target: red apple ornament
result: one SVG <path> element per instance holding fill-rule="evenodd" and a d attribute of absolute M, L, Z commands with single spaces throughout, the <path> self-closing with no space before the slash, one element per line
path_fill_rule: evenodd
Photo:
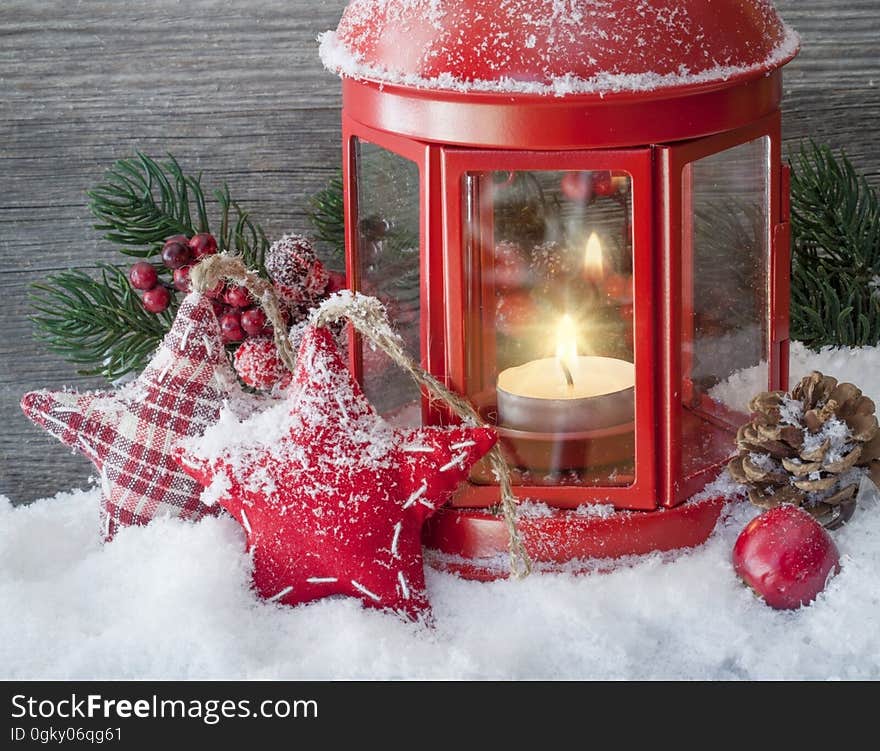
<path fill-rule="evenodd" d="M 828 580 L 839 571 L 839 552 L 827 531 L 807 512 L 792 505 L 785 504 L 772 509 L 753 519 L 745 528 L 733 547 L 733 563 L 736 574 L 774 609 L 795 609 L 812 602 L 824 588 Z"/>

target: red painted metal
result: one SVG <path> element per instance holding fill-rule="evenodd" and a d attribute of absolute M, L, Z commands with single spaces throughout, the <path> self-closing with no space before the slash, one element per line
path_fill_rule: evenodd
<path fill-rule="evenodd" d="M 696 437 L 685 421 L 682 408 L 683 371 L 681 354 L 687 343 L 683 338 L 684 322 L 689 312 L 687 295 L 682 295 L 685 280 L 693 273 L 693 264 L 683 239 L 688 232 L 692 211 L 684 211 L 683 196 L 687 195 L 685 167 L 696 161 L 763 137 L 769 138 L 768 191 L 768 225 L 771 232 L 766 239 L 769 252 L 767 271 L 768 283 L 768 338 L 765 355 L 770 367 L 768 389 L 781 388 L 779 317 L 775 312 L 781 296 L 788 296 L 788 288 L 779 272 L 779 243 L 773 241 L 780 219 L 782 179 L 781 166 L 781 116 L 777 112 L 743 128 L 708 138 L 656 148 L 657 159 L 658 200 L 663 204 L 658 213 L 659 251 L 664 263 L 660 296 L 664 303 L 660 335 L 662 342 L 660 349 L 663 368 L 661 407 L 662 436 L 665 461 L 661 467 L 662 506 L 676 506 L 699 491 L 724 466 L 737 426 L 745 420 L 745 416 L 732 414 L 712 427 L 702 426 L 703 445 L 707 445 L 707 466 L 690 475 L 683 473 L 682 442 Z M 782 317 L 787 321 L 787 310 Z"/>
<path fill-rule="evenodd" d="M 725 82 L 737 74 L 759 76 L 785 61 L 773 59 L 786 37 L 786 28 L 770 3 L 765 0 L 654 0 L 650 3 L 635 3 L 630 0 L 607 0 L 600 4 L 544 0 L 447 0 L 436 10 L 419 3 L 354 1 L 345 11 L 336 32 L 338 43 L 357 59 L 365 76 L 386 83 L 402 80 L 432 80 L 434 89 L 448 88 L 460 82 L 545 84 L 560 77 L 592 80 L 597 77 L 641 75 L 680 77 L 683 71 L 708 78 L 709 83 Z M 683 88 L 676 80 L 665 82 L 667 87 Z"/>
<path fill-rule="evenodd" d="M 574 96 L 559 97 L 515 95 L 463 94 L 432 91 L 343 79 L 343 107 L 345 112 L 365 126 L 435 143 L 486 148 L 549 149 L 613 148 L 688 140 L 738 128 L 778 110 L 782 95 L 782 74 L 778 71 L 731 88 L 710 88 L 704 91 L 674 91 L 664 98 L 656 98 L 654 91 L 637 98 L 610 95 L 605 99 Z"/>
<path fill-rule="evenodd" d="M 420 306 L 423 311 L 437 307 L 431 303 L 435 297 L 442 299 L 443 295 L 441 244 L 443 235 L 439 229 L 440 205 L 431 203 L 428 185 L 438 182 L 438 149 L 395 134 L 364 127 L 351 119 L 344 112 L 342 125 L 343 137 L 343 180 L 347 188 L 344 193 L 344 212 L 346 232 L 346 266 L 348 285 L 353 290 L 360 289 L 357 231 L 357 200 L 355 142 L 359 140 L 374 144 L 410 160 L 418 166 L 421 178 L 420 210 L 421 214 L 420 245 L 422 250 L 420 264 Z M 422 345 L 420 365 L 442 378 L 443 354 L 443 339 L 432 335 L 441 323 L 424 314 L 420 323 L 420 338 Z M 361 338 L 350 327 L 349 332 L 349 366 L 358 379 L 363 378 Z M 423 405 L 423 419 L 430 423 L 436 416 L 426 400 Z"/>
<path fill-rule="evenodd" d="M 518 526 L 526 548 L 539 570 L 556 570 L 564 563 L 566 570 L 572 570 L 571 563 L 591 559 L 610 559 L 700 545 L 711 535 L 726 501 L 720 498 L 710 498 L 668 509 L 651 512 L 637 511 L 616 513 L 607 517 L 580 515 L 560 510 L 549 516 L 536 517 L 524 516 L 519 519 Z M 428 558 L 433 565 L 469 578 L 483 580 L 502 578 L 508 574 L 506 555 L 509 547 L 507 533 L 502 519 L 485 511 L 443 509 L 428 521 L 423 538 L 425 546 L 436 553 Z"/>
<path fill-rule="evenodd" d="M 452 0 L 441 19 L 420 15 L 415 4 L 389 2 L 380 5 L 354 0 L 337 33 L 377 73 L 371 81 L 343 77 L 343 141 L 347 266 L 351 288 L 358 289 L 356 181 L 353 142 L 362 139 L 416 162 L 421 174 L 421 363 L 430 372 L 457 392 L 467 395 L 469 362 L 492 355 L 493 342 L 476 336 L 490 325 L 489 313 L 469 306 L 469 275 L 463 252 L 463 174 L 508 170 L 607 170 L 627 172 L 632 177 L 636 378 L 635 473 L 613 488 L 558 483 L 516 487 L 516 494 L 557 507 L 550 518 L 520 520 L 527 543 L 538 560 L 559 562 L 580 557 L 609 557 L 698 544 L 711 532 L 722 502 L 683 503 L 718 473 L 732 444 L 731 427 L 742 417 L 714 409 L 711 419 L 695 420 L 682 410 L 682 349 L 695 334 L 683 325 L 694 306 L 683 284 L 694 271 L 692 254 L 681 239 L 689 230 L 685 165 L 763 136 L 769 138 L 768 358 L 771 389 L 786 386 L 789 327 L 788 176 L 781 166 L 780 135 L 781 66 L 796 54 L 771 57 L 785 33 L 781 22 L 765 0 L 663 0 L 649 5 L 620 0 L 589 7 L 590 21 L 546 43 L 539 33 L 532 45 L 523 13 L 505 15 L 510 8 L 525 8 L 543 24 L 553 0 Z M 727 76 L 649 90 L 554 95 L 444 89 L 440 80 L 430 88 L 401 84 L 401 75 L 427 80 L 443 72 L 466 81 L 508 78 L 539 83 L 566 72 L 587 80 L 601 71 L 676 73 L 683 64 L 695 73 L 722 60 L 704 54 L 708 48 L 721 55 L 725 64 L 738 67 Z M 480 471 L 430 526 L 425 541 L 447 556 L 481 556 L 506 550 L 507 535 L 499 519 L 480 509 L 498 503 L 498 488 Z M 472 13 L 491 8 L 494 21 L 508 23 L 513 54 L 495 59 L 481 41 L 489 31 Z M 686 10 L 692 24 L 673 43 L 657 25 L 673 9 Z M 694 440 L 706 447 L 704 465 L 687 475 L 682 465 L 682 444 Z M 617 513 L 606 520 L 573 512 L 574 507 L 593 502 L 642 511 Z M 438 35 L 461 31 L 452 42 L 459 55 L 425 56 Z M 443 425 L 453 420 L 445 410 L 424 400 L 423 421 Z M 351 346 L 351 368 L 361 375 L 359 346 Z M 600 45 L 590 29 L 604 30 L 612 42 Z M 405 14 L 391 21 L 383 13 L 393 7 Z M 627 42 L 622 27 L 648 43 Z M 366 7 L 380 8 L 374 18 L 355 11 Z M 491 186 L 487 180 L 481 201 L 488 202 Z M 508 442 L 508 451 L 534 449 Z M 607 444 L 601 450 L 612 452 L 621 447 Z M 482 230 L 491 237 L 491 221 Z"/>
<path fill-rule="evenodd" d="M 774 235 L 774 251 L 776 258 L 771 309 L 777 346 L 777 374 L 778 388 L 787 390 L 789 386 L 790 344 L 790 304 L 791 258 L 790 196 L 791 170 L 788 165 L 782 165 L 780 176 L 781 185 L 780 194 L 780 222 L 776 227 Z"/>

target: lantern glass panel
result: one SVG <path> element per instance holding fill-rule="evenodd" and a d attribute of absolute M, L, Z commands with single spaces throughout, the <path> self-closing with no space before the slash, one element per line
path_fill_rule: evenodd
<path fill-rule="evenodd" d="M 396 329 L 404 339 L 408 353 L 416 361 L 421 360 L 420 311 L 420 174 L 416 163 L 371 143 L 355 139 L 357 286 L 359 291 L 378 298 L 385 304 Z M 408 374 L 392 363 L 386 355 L 371 349 L 367 341 L 361 343 L 361 384 L 366 395 L 383 415 L 399 424 L 421 424 L 421 392 Z"/>
<path fill-rule="evenodd" d="M 487 420 L 496 423 L 515 483 L 526 485 L 630 486 L 634 481 L 635 381 L 634 346 L 632 184 L 627 172 L 549 171 L 472 171 L 463 177 L 463 245 L 466 286 L 465 391 Z M 492 474 L 478 469 L 471 481 L 492 484 Z"/>
<path fill-rule="evenodd" d="M 769 138 L 763 137 L 688 164 L 683 171 L 682 304 L 682 332 L 683 466 L 685 477 L 722 461 L 730 454 L 731 432 L 743 421 L 742 413 L 748 411 L 744 395 L 768 387 L 769 283 L 770 218 L 769 213 Z"/>

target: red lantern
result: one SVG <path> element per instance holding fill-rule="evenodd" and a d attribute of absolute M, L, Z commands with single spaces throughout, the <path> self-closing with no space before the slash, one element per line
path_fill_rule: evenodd
<path fill-rule="evenodd" d="M 354 0 L 321 45 L 324 62 L 343 76 L 343 138 L 348 281 L 352 288 L 395 301 L 399 329 L 424 367 L 471 400 L 498 428 L 520 498 L 546 503 L 551 511 L 522 521 L 526 543 L 538 561 L 619 555 L 698 544 L 712 531 L 721 500 L 686 503 L 722 469 L 745 407 L 729 397 L 744 371 L 763 388 L 787 387 L 789 280 L 788 177 L 780 154 L 781 67 L 797 54 L 799 40 L 765 0 L 662 0 L 649 4 L 618 0 L 568 3 L 564 13 L 553 0 L 449 0 L 432 10 L 409 2 Z M 477 559 L 506 549 L 504 525 L 486 509 L 499 502 L 498 486 L 488 469 L 478 467 L 451 507 L 437 516 L 425 542 L 443 553 Z M 434 424 L 450 419 L 430 405 L 407 379 L 365 366 L 359 342 L 353 338 L 351 366 L 373 402 L 389 415 Z M 514 275 L 496 249 L 513 247 L 523 258 Z M 497 317 L 512 308 L 525 312 L 513 328 Z"/>

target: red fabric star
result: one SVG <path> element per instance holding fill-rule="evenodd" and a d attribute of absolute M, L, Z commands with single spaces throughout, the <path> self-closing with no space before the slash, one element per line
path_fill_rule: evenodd
<path fill-rule="evenodd" d="M 200 501 L 201 486 L 184 473 L 171 455 L 171 448 L 183 437 L 197 436 L 217 420 L 222 402 L 235 387 L 235 378 L 228 363 L 211 301 L 193 293 L 184 300 L 172 327 L 149 365 L 136 380 L 117 391 L 99 391 L 86 393 L 39 391 L 26 394 L 20 404 L 27 417 L 63 442 L 89 458 L 100 473 L 105 509 L 105 538 L 111 540 L 120 526 L 145 524 L 160 514 L 194 520 L 217 512 Z"/>
<path fill-rule="evenodd" d="M 494 445 L 496 438 L 491 428 L 425 428 L 417 430 L 394 429 L 376 413 L 345 366 L 328 329 L 310 327 L 301 344 L 293 386 L 284 407 L 264 413 L 235 431 L 210 431 L 202 441 L 187 442 L 180 452 L 181 462 L 243 526 L 254 561 L 254 585 L 261 596 L 293 606 L 338 593 L 359 598 L 367 605 L 416 617 L 429 609 L 424 580 L 421 540 L 422 525 L 467 476 L 472 465 Z"/>

